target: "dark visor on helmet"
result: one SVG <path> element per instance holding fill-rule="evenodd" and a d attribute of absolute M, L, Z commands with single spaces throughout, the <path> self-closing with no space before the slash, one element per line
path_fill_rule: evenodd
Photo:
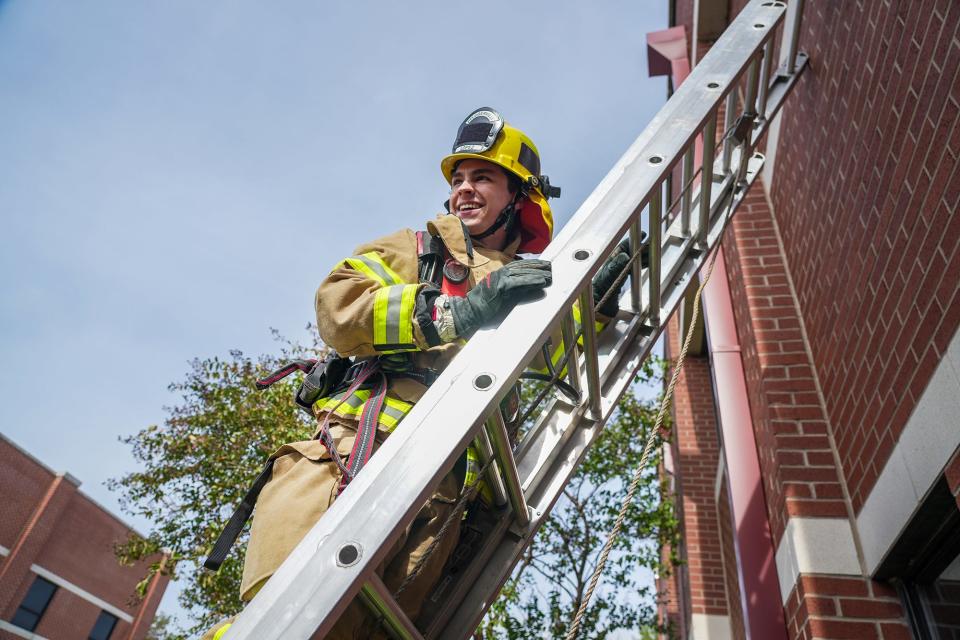
<path fill-rule="evenodd" d="M 460 126 L 453 146 L 452 153 L 483 153 L 492 147 L 503 127 L 504 122 L 502 116 L 492 108 L 485 107 L 476 110 L 469 115 Z"/>

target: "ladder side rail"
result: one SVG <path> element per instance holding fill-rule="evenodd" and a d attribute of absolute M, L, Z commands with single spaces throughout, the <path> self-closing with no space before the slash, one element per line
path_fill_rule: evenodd
<path fill-rule="evenodd" d="M 371 460 L 367 467 L 310 531 L 229 630 L 226 638 L 306 638 L 325 633 L 384 557 L 390 545 L 442 475 L 446 473 L 546 338 L 548 333 L 601 266 L 603 260 L 641 212 L 653 189 L 660 189 L 663 178 L 715 110 L 726 86 L 738 77 L 784 16 L 781 3 L 754 1 L 744 9 L 689 78 L 655 118 L 647 144 L 621 160 L 601 186 L 607 188 L 598 196 L 592 195 L 575 216 L 582 222 L 574 235 L 561 234 L 565 241 L 552 243 L 543 256 L 554 262 L 554 283 L 538 301 L 516 307 L 496 330 L 479 331 Z M 346 549 L 350 562 L 338 562 Z M 659 155 L 658 164 L 649 160 Z"/>

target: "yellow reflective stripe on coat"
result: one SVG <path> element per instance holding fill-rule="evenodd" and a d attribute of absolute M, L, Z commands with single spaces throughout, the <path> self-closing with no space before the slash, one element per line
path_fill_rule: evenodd
<path fill-rule="evenodd" d="M 478 491 L 480 496 L 485 500 L 487 504 L 493 505 L 493 496 L 492 492 L 485 482 L 480 479 L 479 474 L 482 467 L 480 463 L 479 455 L 472 445 L 467 448 L 466 470 L 464 482 L 464 490 L 468 489 L 479 482 L 480 484 Z"/>
<path fill-rule="evenodd" d="M 388 266 L 383 260 L 377 252 L 368 252 L 358 256 L 353 256 L 343 261 L 348 265 L 384 287 L 400 284 L 404 282 L 395 271 Z"/>
<path fill-rule="evenodd" d="M 555 368 L 565 354 L 565 345 L 561 337 L 558 344 L 550 355 L 551 363 Z M 576 301 L 572 307 L 573 329 L 574 333 L 578 333 L 581 326 L 582 320 L 579 301 Z M 599 333 L 605 328 L 606 324 L 599 321 L 595 321 L 595 333 Z M 533 368 L 533 370 L 542 373 L 549 373 L 546 367 L 541 368 Z M 583 344 L 583 339 L 581 335 L 577 341 L 578 345 L 582 348 Z M 561 371 L 560 376 L 566 376 L 566 366 Z"/>
<path fill-rule="evenodd" d="M 373 346 L 378 352 L 391 353 L 418 349 L 413 338 L 413 320 L 415 303 L 419 285 L 405 285 L 401 284 L 378 289 L 374 295 L 374 324 Z"/>
<path fill-rule="evenodd" d="M 574 322 L 574 331 L 578 333 L 582 322 L 579 300 L 573 304 L 572 314 Z M 606 325 L 598 320 L 595 320 L 595 332 L 597 333 L 601 332 Z M 578 344 L 582 347 L 582 337 L 578 339 Z"/>
<path fill-rule="evenodd" d="M 369 400 L 371 389 L 361 389 L 346 397 L 346 391 L 319 400 L 315 406 L 318 411 L 331 412 L 342 417 L 358 419 L 363 409 L 364 404 Z M 378 418 L 378 422 L 389 432 L 393 430 L 414 405 L 388 396 L 385 400 L 384 405 Z"/>
<path fill-rule="evenodd" d="M 232 623 L 228 623 L 216 631 L 216 632 L 213 636 L 212 640 L 221 640 L 221 639 L 232 625 Z"/>

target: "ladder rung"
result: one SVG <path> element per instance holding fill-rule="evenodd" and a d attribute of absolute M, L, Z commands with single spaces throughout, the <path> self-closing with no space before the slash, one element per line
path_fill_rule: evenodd
<path fill-rule="evenodd" d="M 370 609 L 381 617 L 389 633 L 397 640 L 423 640 L 423 636 L 402 610 L 379 576 L 374 573 L 370 580 L 365 583 L 360 592 L 360 597 Z"/>
<path fill-rule="evenodd" d="M 507 504 L 508 500 L 504 482 L 498 470 L 497 464 L 495 461 L 494 464 L 488 467 L 485 475 L 485 479 L 491 491 L 495 505 L 501 507 Z M 493 451 L 486 428 L 480 430 L 478 435 L 474 441 L 474 446 L 477 452 L 481 465 L 486 466 L 494 456 Z"/>
<path fill-rule="evenodd" d="M 517 522 L 522 527 L 529 526 L 530 520 L 526 500 L 521 487 L 520 480 L 508 435 L 501 411 L 497 407 L 485 423 L 485 429 L 492 445 L 495 458 L 499 467 L 509 500 Z"/>
<path fill-rule="evenodd" d="M 564 354 L 567 358 L 566 369 L 567 367 L 567 380 L 576 392 L 582 395 L 582 389 L 581 372 L 578 346 L 572 310 L 571 312 L 564 314 L 561 324 L 561 329 L 564 348 Z"/>
<path fill-rule="evenodd" d="M 597 341 L 595 326 L 594 299 L 590 281 L 582 290 L 579 298 L 581 321 L 581 328 L 583 339 L 583 348 L 587 381 L 587 405 L 592 417 L 598 417 L 600 413 L 600 376 L 598 360 Z"/>

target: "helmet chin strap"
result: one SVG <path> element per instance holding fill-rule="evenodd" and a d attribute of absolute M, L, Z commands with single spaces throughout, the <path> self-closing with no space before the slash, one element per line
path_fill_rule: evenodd
<path fill-rule="evenodd" d="M 478 240 L 488 237 L 496 232 L 505 225 L 507 225 L 508 236 L 512 233 L 518 213 L 517 210 L 517 202 L 520 198 L 520 194 L 501 211 L 495 221 L 485 231 L 475 234 L 471 234 L 471 239 Z"/>

